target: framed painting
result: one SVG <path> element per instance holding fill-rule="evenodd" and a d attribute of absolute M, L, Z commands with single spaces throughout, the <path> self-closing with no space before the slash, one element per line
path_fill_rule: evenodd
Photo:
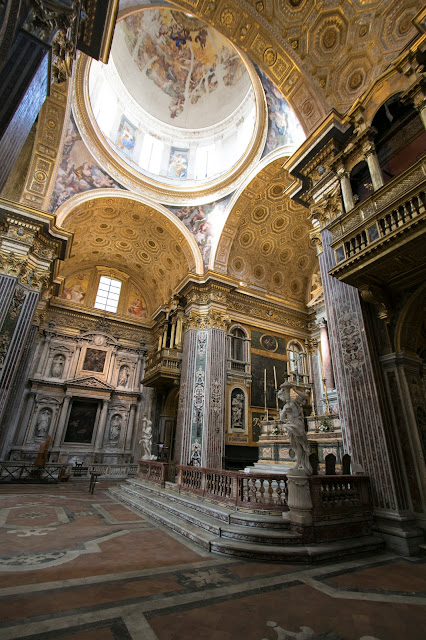
<path fill-rule="evenodd" d="M 80 400 L 74 399 L 72 403 L 66 431 L 64 441 L 65 442 L 87 444 L 91 443 L 98 413 L 100 406 L 100 401 Z"/>
<path fill-rule="evenodd" d="M 83 370 L 93 372 L 99 373 L 103 373 L 104 370 L 107 352 L 105 350 L 95 349 L 87 347 L 82 367 Z"/>

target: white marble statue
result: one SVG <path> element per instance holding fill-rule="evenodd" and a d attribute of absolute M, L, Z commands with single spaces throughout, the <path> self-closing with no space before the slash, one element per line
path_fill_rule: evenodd
<path fill-rule="evenodd" d="M 50 376 L 54 378 L 61 378 L 62 376 L 65 364 L 65 357 L 61 354 L 56 354 L 53 359 L 51 367 Z"/>
<path fill-rule="evenodd" d="M 109 434 L 109 443 L 118 443 L 120 436 L 122 425 L 122 417 L 118 414 L 114 414 L 111 420 Z"/>
<path fill-rule="evenodd" d="M 142 438 L 138 443 L 142 445 L 141 450 L 142 455 L 141 458 L 143 460 L 151 460 L 156 458 L 151 452 L 152 448 L 152 421 L 145 416 L 142 421 Z"/>
<path fill-rule="evenodd" d="M 47 437 L 51 419 L 52 415 L 50 409 L 44 408 L 40 410 L 38 415 L 35 430 L 35 438 L 43 439 Z"/>
<path fill-rule="evenodd" d="M 278 397 L 284 404 L 280 412 L 280 419 L 289 436 L 291 445 L 296 454 L 296 458 L 295 469 L 304 471 L 308 475 L 312 475 L 312 469 L 309 460 L 309 444 L 305 430 L 303 410 L 302 409 L 303 404 L 307 401 L 308 397 L 305 393 L 297 391 L 292 383 L 287 381 L 281 385 L 278 393 Z M 293 389 L 297 395 L 296 397 L 291 397 L 291 390 Z"/>

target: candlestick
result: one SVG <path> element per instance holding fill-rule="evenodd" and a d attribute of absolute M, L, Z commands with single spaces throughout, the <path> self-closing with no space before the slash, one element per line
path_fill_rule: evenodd
<path fill-rule="evenodd" d="M 277 367 L 273 366 L 274 378 L 275 390 L 277 390 L 277 381 L 276 372 L 276 368 Z"/>

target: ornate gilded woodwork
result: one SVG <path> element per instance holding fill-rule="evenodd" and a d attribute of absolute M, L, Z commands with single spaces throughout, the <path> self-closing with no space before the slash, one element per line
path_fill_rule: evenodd
<path fill-rule="evenodd" d="M 332 107 L 344 113 L 382 71 L 415 33 L 414 18 L 422 7 L 420 0 L 374 0 L 367 2 L 360 0 L 333 1 L 325 7 L 321 0 L 280 0 L 274 2 L 243 0 L 223 0 L 208 2 L 201 0 L 174 0 L 173 4 L 182 8 L 215 27 L 225 35 L 261 67 L 289 101 L 307 132 L 312 132 Z"/>
<path fill-rule="evenodd" d="M 56 273 L 55 260 L 67 256 L 67 242 L 70 237 L 70 233 L 58 231 L 54 223 L 54 217 L 48 214 L 43 214 L 1 199 L 0 204 L 0 273 L 17 278 L 24 285 L 36 291 L 46 291 L 50 286 L 52 272 Z"/>
<path fill-rule="evenodd" d="M 68 82 L 61 84 L 55 83 L 51 86 L 50 95 L 46 100 L 39 113 L 36 138 L 23 192 L 20 201 L 43 210 L 48 209 L 58 167 L 57 162 L 61 155 L 64 137 L 66 133 L 65 123 L 69 114 L 70 106 L 68 102 Z"/>

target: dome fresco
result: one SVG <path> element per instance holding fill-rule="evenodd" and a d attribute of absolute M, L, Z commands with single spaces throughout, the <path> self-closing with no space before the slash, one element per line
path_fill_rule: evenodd
<path fill-rule="evenodd" d="M 261 92 L 260 84 L 254 71 L 249 72 L 247 64 L 234 46 L 212 28 L 182 12 L 156 8 L 136 11 L 122 18 L 117 24 L 108 65 L 91 61 L 89 76 L 89 90 L 90 106 L 97 125 L 108 146 L 132 169 L 163 184 L 189 186 L 206 183 L 234 170 L 258 140 L 256 132 L 259 128 L 258 107 L 252 81 L 254 76 Z"/>
<path fill-rule="evenodd" d="M 230 115 L 240 104 L 251 85 L 245 65 L 234 47 L 220 34 L 200 21 L 181 12 L 162 9 L 139 11 L 128 16 L 118 23 L 112 49 L 112 56 L 118 72 L 130 94 L 149 113 L 163 122 L 190 129 L 204 128 L 220 122 Z"/>

